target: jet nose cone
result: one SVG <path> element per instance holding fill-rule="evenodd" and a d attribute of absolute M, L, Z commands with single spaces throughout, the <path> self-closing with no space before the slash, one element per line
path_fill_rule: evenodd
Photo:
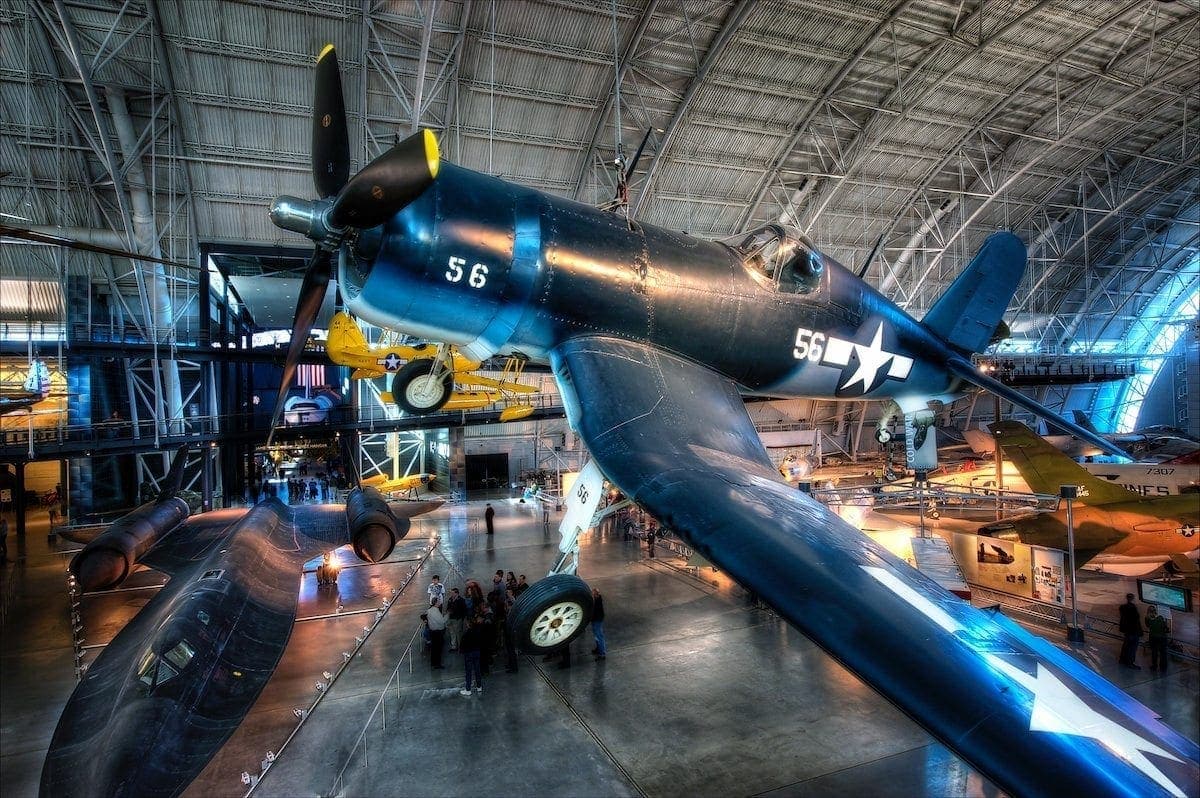
<path fill-rule="evenodd" d="M 379 562 L 390 554 L 395 544 L 396 540 L 392 530 L 381 524 L 367 524 L 356 533 L 353 540 L 353 546 L 356 553 L 362 560 L 373 563 Z"/>

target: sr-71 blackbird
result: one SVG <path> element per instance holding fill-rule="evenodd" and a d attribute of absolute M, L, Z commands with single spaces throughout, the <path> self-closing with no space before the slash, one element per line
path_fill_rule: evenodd
<path fill-rule="evenodd" d="M 336 56 L 328 45 L 317 60 L 313 134 L 314 179 L 320 199 L 277 198 L 270 212 L 275 224 L 311 237 L 317 246 L 302 285 L 281 393 L 286 389 L 334 268 L 348 310 L 372 323 L 456 346 L 472 359 L 508 352 L 550 361 L 570 420 L 605 475 L 620 489 L 983 773 L 1012 795 L 1184 795 L 1198 792 L 1200 749 L 1086 666 L 996 614 L 972 608 L 782 481 L 755 433 L 741 394 L 894 401 L 921 428 L 930 399 L 951 399 L 978 385 L 1113 452 L 1116 447 L 973 369 L 969 357 L 990 340 L 1025 268 L 1024 246 L 1010 233 L 996 233 L 920 323 L 801 237 L 774 226 L 726 243 L 699 240 L 442 162 L 433 132 L 418 131 L 350 177 L 346 122 Z M 526 651 L 544 649 L 544 629 L 557 624 L 557 640 L 569 640 L 583 630 L 591 606 L 585 584 L 572 574 L 556 573 L 526 590 L 508 620 Z"/>
<path fill-rule="evenodd" d="M 217 510 L 190 517 L 187 503 L 177 496 L 186 457 L 182 450 L 173 462 L 163 495 L 127 514 L 86 545 L 72 560 L 71 571 L 83 591 L 106 589 L 120 585 L 138 563 L 170 575 L 170 579 L 104 649 L 86 671 L 59 718 L 42 771 L 40 794 L 46 798 L 75 796 L 175 796 L 182 792 L 241 723 L 277 666 L 293 629 L 304 562 L 349 542 L 360 560 L 382 562 L 410 529 L 409 517 L 437 506 L 429 501 L 391 505 L 373 488 L 354 488 L 344 507 L 331 505 L 288 506 L 271 498 L 251 508 Z"/>

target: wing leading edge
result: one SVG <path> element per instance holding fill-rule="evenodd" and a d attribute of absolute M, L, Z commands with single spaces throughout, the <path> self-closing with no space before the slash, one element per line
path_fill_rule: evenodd
<path fill-rule="evenodd" d="M 705 368 L 649 347 L 607 338 L 587 337 L 570 340 L 550 354 L 571 422 L 607 476 L 705 556 L 755 592 L 798 629 L 1004 789 L 1016 795 L 1086 794 L 1095 796 L 1196 795 L 1200 779 L 1200 749 L 1093 671 L 1002 617 L 977 610 L 948 593 L 814 501 L 778 480 L 733 384 Z"/>

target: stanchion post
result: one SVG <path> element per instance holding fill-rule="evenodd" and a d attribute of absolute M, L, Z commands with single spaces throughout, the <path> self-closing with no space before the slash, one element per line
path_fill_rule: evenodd
<path fill-rule="evenodd" d="M 1067 635 L 1068 641 L 1074 643 L 1084 643 L 1084 630 L 1079 626 L 1077 597 L 1076 592 L 1076 558 L 1074 538 L 1073 511 L 1073 502 L 1078 496 L 1078 485 L 1060 485 L 1060 497 L 1066 504 L 1066 517 L 1068 558 L 1069 564 L 1068 569 L 1071 600 L 1071 622 L 1068 626 Z"/>

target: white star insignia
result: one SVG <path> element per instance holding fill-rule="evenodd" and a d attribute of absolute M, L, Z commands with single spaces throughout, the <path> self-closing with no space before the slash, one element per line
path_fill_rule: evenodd
<path fill-rule="evenodd" d="M 1145 756 L 1144 751 L 1175 761 L 1181 761 L 1174 755 L 1092 709 L 1077 696 L 1050 670 L 1037 663 L 1036 677 L 992 654 L 983 654 L 991 666 L 1006 675 L 1033 695 L 1034 703 L 1030 720 L 1030 730 L 1089 737 L 1096 740 L 1148 776 L 1173 795 L 1185 798 L 1185 794 Z"/>
<path fill-rule="evenodd" d="M 858 357 L 859 363 L 857 370 L 838 390 L 844 391 L 856 383 L 862 383 L 864 393 L 870 389 L 874 383 L 879 369 L 896 355 L 882 349 L 883 329 L 883 324 L 881 320 L 869 346 L 857 343 L 853 345 Z"/>
<path fill-rule="evenodd" d="M 1091 708 L 1052 672 L 1038 661 L 1036 676 L 1028 673 L 990 652 L 980 652 L 986 661 L 996 670 L 1029 692 L 1034 698 L 1029 730 L 1092 738 L 1152 779 L 1171 794 L 1182 798 L 1186 795 L 1152 762 L 1146 757 L 1144 752 L 1152 753 L 1174 761 L 1182 761 L 1174 755 Z M 878 567 L 862 566 L 865 571 L 943 629 L 952 634 L 964 631 L 964 627 L 940 606 L 899 578 L 890 570 Z"/>
<path fill-rule="evenodd" d="M 394 371 L 398 369 L 401 360 L 397 354 L 393 353 L 390 353 L 378 362 L 383 365 L 387 371 Z"/>

